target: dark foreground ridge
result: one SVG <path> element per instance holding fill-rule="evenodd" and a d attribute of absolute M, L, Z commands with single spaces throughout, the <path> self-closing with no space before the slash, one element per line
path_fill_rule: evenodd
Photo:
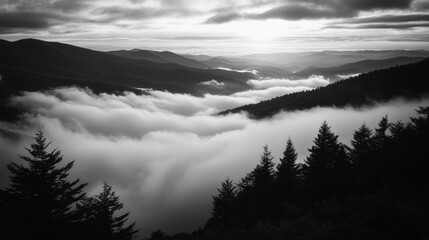
<path fill-rule="evenodd" d="M 190 234 L 186 233 L 168 235 L 160 230 L 153 232 L 148 240 L 197 240 L 220 239 L 243 240 L 281 240 L 285 239 L 304 240 L 359 239 L 371 240 L 382 239 L 429 239 L 428 225 L 429 206 L 425 203 L 429 200 L 429 163 L 426 159 L 427 151 L 426 143 L 429 137 L 429 107 L 418 109 L 418 117 L 412 117 L 409 123 L 400 122 L 390 123 L 387 117 L 383 117 L 374 131 L 363 124 L 354 133 L 349 147 L 338 140 L 339 136 L 334 133 L 326 121 L 322 124 L 303 164 L 296 163 L 297 155 L 292 139 L 287 141 L 283 155 L 276 164 L 267 146 L 264 147 L 259 163 L 237 183 L 227 179 L 221 184 L 217 194 L 213 198 L 212 215 L 204 227 Z"/>
<path fill-rule="evenodd" d="M 236 184 L 228 178 L 221 185 L 213 199 L 212 215 L 203 227 L 193 232 L 168 235 L 161 230 L 153 231 L 148 240 L 210 240 L 219 239 L 242 240 L 273 240 L 292 239 L 297 240 L 364 239 L 372 240 L 387 239 L 429 239 L 429 211 L 429 166 L 427 144 L 429 137 L 429 107 L 420 107 L 408 123 L 401 122 L 389 123 L 387 116 L 381 119 L 376 129 L 372 130 L 364 124 L 354 132 L 350 147 L 341 142 L 326 121 L 322 124 L 303 164 L 296 163 L 297 155 L 292 139 L 287 141 L 283 155 L 277 165 L 266 145 L 263 150 L 259 163 Z M 98 195 L 87 197 L 84 191 L 86 184 L 81 184 L 79 179 L 71 181 L 68 176 L 73 166 L 73 161 L 62 166 L 62 155 L 58 149 L 48 150 L 49 145 L 42 132 L 37 132 L 34 143 L 28 149 L 29 156 L 19 156 L 25 164 L 9 163 L 8 168 L 10 172 L 10 186 L 0 190 L 0 203 L 2 234 L 15 239 L 53 239 L 130 240 L 136 237 L 134 223 L 127 225 L 128 213 L 117 215 L 123 205 L 111 187 L 105 183 L 103 189 Z"/>
<path fill-rule="evenodd" d="M 258 119 L 270 117 L 281 111 L 287 111 L 302 110 L 317 107 L 343 107 L 347 106 L 360 107 L 370 105 L 376 102 L 385 102 L 400 97 L 408 99 L 417 99 L 429 93 L 429 58 L 418 62 L 365 73 L 355 77 L 333 83 L 325 87 L 320 87 L 314 90 L 294 93 L 275 98 L 255 104 L 251 104 L 221 112 L 220 115 L 243 112 L 247 113 L 252 117 Z"/>

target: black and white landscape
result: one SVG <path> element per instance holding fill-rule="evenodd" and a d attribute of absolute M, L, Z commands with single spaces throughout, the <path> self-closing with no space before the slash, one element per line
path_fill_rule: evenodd
<path fill-rule="evenodd" d="M 315 1 L 311 0 L 173 1 L 127 0 L 115 1 L 63 0 L 0 1 L 0 203 L 2 234 L 11 239 L 381 239 L 428 239 L 429 164 L 426 160 L 429 129 L 429 2 L 425 0 L 331 0 Z"/>

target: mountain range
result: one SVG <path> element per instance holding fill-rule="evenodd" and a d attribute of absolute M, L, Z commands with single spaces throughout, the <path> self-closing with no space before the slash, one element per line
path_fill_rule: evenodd
<path fill-rule="evenodd" d="M 211 67 L 199 61 L 193 59 L 187 58 L 169 51 L 161 51 L 163 52 L 146 50 L 136 49 L 132 50 L 128 51 L 124 50 L 114 51 L 107 52 L 114 55 L 131 59 L 136 59 L 149 61 L 159 63 L 175 63 L 184 66 L 194 68 L 203 69 L 207 69 Z"/>
<path fill-rule="evenodd" d="M 243 112 L 256 119 L 271 117 L 281 111 L 288 111 L 303 110 L 318 107 L 344 107 L 348 106 L 359 107 L 368 106 L 375 103 L 384 102 L 398 98 L 417 99 L 429 95 L 429 86 L 428 82 L 429 78 L 429 58 L 421 61 L 404 65 L 392 67 L 385 69 L 373 71 L 330 84 L 313 90 L 293 93 L 255 104 L 252 104 L 221 112 L 220 115 Z"/>
<path fill-rule="evenodd" d="M 271 116 L 281 110 L 291 110 L 302 109 L 318 106 L 338 106 L 366 104 L 371 100 L 384 100 L 402 96 L 419 96 L 427 90 L 426 82 L 428 78 L 427 64 L 428 60 L 421 60 L 429 56 L 429 51 L 335 51 L 249 55 L 237 57 L 194 55 L 181 55 L 167 51 L 154 51 L 138 49 L 104 52 L 96 51 L 62 43 L 41 41 L 36 39 L 25 39 L 12 42 L 0 39 L 0 104 L 2 119 L 11 119 L 17 115 L 17 110 L 8 107 L 7 103 L 11 96 L 17 95 L 22 91 L 39 91 L 57 87 L 68 86 L 88 87 L 95 92 L 120 93 L 127 91 L 145 93 L 144 89 L 151 89 L 196 95 L 210 94 L 227 95 L 253 88 L 246 82 L 250 79 L 257 79 L 261 80 L 273 78 L 304 79 L 312 75 L 321 75 L 334 82 L 348 75 L 373 71 L 317 90 L 291 94 L 257 104 L 242 107 L 224 112 L 223 114 L 244 111 L 251 113 L 256 118 Z M 382 71 L 374 71 L 382 68 L 390 68 Z M 403 64 L 409 64 L 402 67 L 394 67 Z M 408 63 L 419 62 L 415 64 Z"/>
<path fill-rule="evenodd" d="M 38 90 L 48 87 L 67 85 L 96 85 L 100 90 L 114 88 L 124 89 L 137 88 L 150 88 L 175 92 L 198 94 L 209 92 L 220 94 L 226 94 L 248 88 L 246 81 L 252 74 L 234 72 L 216 69 L 203 69 L 193 68 L 175 63 L 167 62 L 160 63 L 143 59 L 120 57 L 113 54 L 91 50 L 61 43 L 48 42 L 32 39 L 25 39 L 13 42 L 0 41 L 0 51 L 3 55 L 0 59 L 0 73 L 2 77 L 2 84 L 12 89 L 29 90 Z M 214 79 L 224 83 L 225 88 L 212 88 L 200 84 Z"/>

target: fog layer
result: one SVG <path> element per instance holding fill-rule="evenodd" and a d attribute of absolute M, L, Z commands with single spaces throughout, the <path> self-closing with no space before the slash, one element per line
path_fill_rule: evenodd
<path fill-rule="evenodd" d="M 211 212 L 211 195 L 215 194 L 220 182 L 229 177 L 237 181 L 253 168 L 259 161 L 263 145 L 268 144 L 277 162 L 284 148 L 287 138 L 291 137 L 297 148 L 299 161 L 303 161 L 322 122 L 326 119 L 335 133 L 339 134 L 342 142 L 349 144 L 353 131 L 364 122 L 373 129 L 384 114 L 388 114 L 390 121 L 407 120 L 418 106 L 429 105 L 429 99 L 410 102 L 398 100 L 368 108 L 357 109 L 349 108 L 341 109 L 317 108 L 306 111 L 279 113 L 271 119 L 257 121 L 249 119 L 244 115 L 214 116 L 213 113 L 232 107 L 257 101 L 260 97 L 251 92 L 222 96 L 207 95 L 203 97 L 194 97 L 189 95 L 155 91 L 148 95 L 137 95 L 129 92 L 123 95 L 95 94 L 88 90 L 72 88 L 63 88 L 40 93 L 25 92 L 22 96 L 13 98 L 11 104 L 25 108 L 30 111 L 19 124 L 0 123 L 0 172 L 1 188 L 8 184 L 6 163 L 18 160 L 17 154 L 25 154 L 25 147 L 29 146 L 37 128 L 45 131 L 47 138 L 54 141 L 52 146 L 61 148 L 66 160 L 77 160 L 71 174 L 90 184 L 86 192 L 95 193 L 104 180 L 108 181 L 119 195 L 127 211 L 132 211 L 131 219 L 136 220 L 143 236 L 158 228 L 170 233 L 195 229 L 204 224 Z M 273 89 L 264 87 L 256 91 Z"/>

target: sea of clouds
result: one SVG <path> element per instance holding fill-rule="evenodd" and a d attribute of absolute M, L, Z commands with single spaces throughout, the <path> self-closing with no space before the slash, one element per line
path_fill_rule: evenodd
<path fill-rule="evenodd" d="M 321 123 L 326 120 L 342 142 L 349 144 L 354 130 L 364 122 L 373 129 L 386 113 L 391 121 L 405 120 L 414 115 L 418 106 L 429 106 L 429 98 L 413 101 L 396 100 L 358 109 L 349 107 L 340 109 L 330 108 L 316 108 L 305 111 L 281 112 L 270 119 L 258 120 L 249 119 L 245 114 L 221 116 L 214 115 L 219 111 L 271 97 L 273 93 L 260 91 L 294 87 L 313 88 L 325 84 L 324 80 L 314 76 L 313 80 L 296 85 L 282 79 L 265 82 L 258 80 L 249 81 L 256 89 L 227 96 L 207 95 L 202 97 L 151 90 L 149 94 L 125 93 L 121 95 L 105 94 L 95 94 L 88 89 L 62 88 L 41 92 L 26 92 L 11 99 L 11 104 L 26 109 L 27 113 L 19 123 L 0 122 L 0 188 L 8 184 L 7 162 L 20 162 L 17 154 L 26 155 L 25 147 L 29 147 L 36 130 L 42 129 L 49 140 L 53 140 L 52 147 L 60 147 L 66 161 L 76 160 L 71 176 L 89 184 L 86 191 L 90 194 L 97 193 L 105 180 L 112 185 L 125 205 L 125 211 L 131 211 L 131 219 L 136 220 L 143 237 L 158 228 L 170 233 L 192 230 L 204 225 L 211 212 L 212 195 L 216 193 L 221 181 L 229 177 L 237 182 L 258 163 L 264 145 L 268 145 L 277 163 L 289 136 L 293 141 L 299 154 L 300 163 L 305 158 Z"/>

